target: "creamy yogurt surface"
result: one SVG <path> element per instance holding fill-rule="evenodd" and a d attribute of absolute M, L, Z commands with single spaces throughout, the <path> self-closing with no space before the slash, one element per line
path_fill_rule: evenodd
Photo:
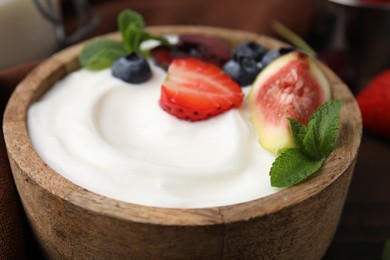
<path fill-rule="evenodd" d="M 194 123 L 177 119 L 160 108 L 159 103 L 161 85 L 167 73 L 151 63 L 152 77 L 149 81 L 135 86 L 112 77 L 110 69 L 94 72 L 82 69 L 74 72 L 55 84 L 43 97 L 31 106 L 28 112 L 28 130 L 34 148 L 43 160 L 57 172 L 70 181 L 93 192 L 112 198 L 141 205 L 174 208 L 197 208 L 229 205 L 249 201 L 274 193 L 279 190 L 270 186 L 269 171 L 275 156 L 264 150 L 257 141 L 256 133 L 251 124 L 249 110 L 245 102 L 237 109 L 233 109 L 211 119 Z M 249 92 L 247 86 L 243 92 Z"/>

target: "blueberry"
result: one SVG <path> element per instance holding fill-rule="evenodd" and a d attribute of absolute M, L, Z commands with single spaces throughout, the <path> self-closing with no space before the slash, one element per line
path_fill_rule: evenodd
<path fill-rule="evenodd" d="M 277 50 L 273 50 L 269 51 L 262 57 L 261 62 L 263 67 L 265 67 L 269 65 L 272 61 L 279 57 L 292 51 L 296 50 L 296 49 L 292 47 L 289 47 L 285 48 L 281 48 Z"/>
<path fill-rule="evenodd" d="M 200 44 L 188 42 L 184 42 L 177 46 L 177 51 L 181 52 L 185 52 L 184 53 L 194 57 L 201 57 L 205 51 Z"/>
<path fill-rule="evenodd" d="M 258 44 L 252 41 L 245 41 L 247 42 L 242 42 L 234 51 L 233 55 L 234 59 L 239 60 L 245 57 L 253 59 L 258 62 L 259 60 L 260 62 L 263 56 L 267 51 L 265 48 Z"/>
<path fill-rule="evenodd" d="M 126 82 L 135 84 L 142 83 L 148 80 L 151 76 L 151 72 L 150 67 L 148 63 L 145 58 L 134 52 L 125 56 L 121 57 L 114 62 L 112 66 L 112 75 Z"/>
<path fill-rule="evenodd" d="M 247 86 L 253 83 L 254 80 L 262 68 L 261 63 L 257 62 L 253 59 L 245 57 L 242 57 L 242 58 L 238 60 L 234 59 L 229 60 L 224 66 L 223 69 L 227 74 L 241 86 Z"/>

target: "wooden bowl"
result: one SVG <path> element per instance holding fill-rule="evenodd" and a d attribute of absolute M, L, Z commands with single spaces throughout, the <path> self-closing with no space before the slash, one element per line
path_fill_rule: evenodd
<path fill-rule="evenodd" d="M 83 259 L 87 258 L 106 259 L 132 258 L 137 259 L 181 259 L 190 258 L 213 259 L 217 258 L 232 259 L 320 259 L 326 251 L 335 232 L 349 187 L 361 139 L 362 125 L 360 114 L 356 101 L 347 87 L 335 74 L 325 67 L 323 67 L 331 83 L 334 98 L 343 98 L 346 102 L 341 113 L 341 129 L 336 148 L 322 169 L 311 179 L 301 184 L 260 199 L 230 206 L 196 209 L 172 209 L 142 206 L 111 199 L 91 192 L 72 183 L 58 174 L 42 161 L 32 147 L 27 130 L 26 121 L 26 113 L 30 105 L 57 81 L 80 67 L 77 58 L 83 44 L 79 44 L 54 55 L 37 68 L 17 87 L 10 100 L 5 113 L 4 122 L 4 132 L 7 148 L 15 182 L 31 227 L 45 254 L 53 259 Z M 254 40 L 269 48 L 277 48 L 284 45 L 278 41 L 251 33 L 225 29 L 190 26 L 164 26 L 148 28 L 155 34 L 167 34 L 188 32 L 199 33 L 221 37 L 234 45 L 243 40 Z M 106 37 L 119 38 L 119 34 L 111 34 Z"/>

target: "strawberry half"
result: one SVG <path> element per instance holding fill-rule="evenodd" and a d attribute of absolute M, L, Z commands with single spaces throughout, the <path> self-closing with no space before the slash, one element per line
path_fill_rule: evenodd
<path fill-rule="evenodd" d="M 192 121 L 204 120 L 213 117 L 231 109 L 239 107 L 243 100 L 243 93 L 239 85 L 234 81 L 218 67 L 212 64 L 208 63 L 192 58 L 185 59 L 177 59 L 172 62 L 168 69 L 167 75 L 161 89 L 160 106 L 167 112 L 180 119 Z"/>
<path fill-rule="evenodd" d="M 390 69 L 376 76 L 357 96 L 357 100 L 362 114 L 364 128 L 369 131 L 385 137 L 390 138 Z"/>

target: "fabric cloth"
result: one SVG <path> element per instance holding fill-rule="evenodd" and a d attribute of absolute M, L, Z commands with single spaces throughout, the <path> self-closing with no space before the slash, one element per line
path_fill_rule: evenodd
<path fill-rule="evenodd" d="M 0 259 L 26 259 L 25 229 L 24 217 L 21 205 L 13 179 L 10 168 L 6 151 L 2 128 L 0 130 Z M 4 71 L 0 72 L 0 107 L 1 123 L 5 106 L 12 92 L 16 86 L 25 76 L 33 68 L 39 63 L 37 62 L 31 62 L 33 63 L 26 64 Z"/>

